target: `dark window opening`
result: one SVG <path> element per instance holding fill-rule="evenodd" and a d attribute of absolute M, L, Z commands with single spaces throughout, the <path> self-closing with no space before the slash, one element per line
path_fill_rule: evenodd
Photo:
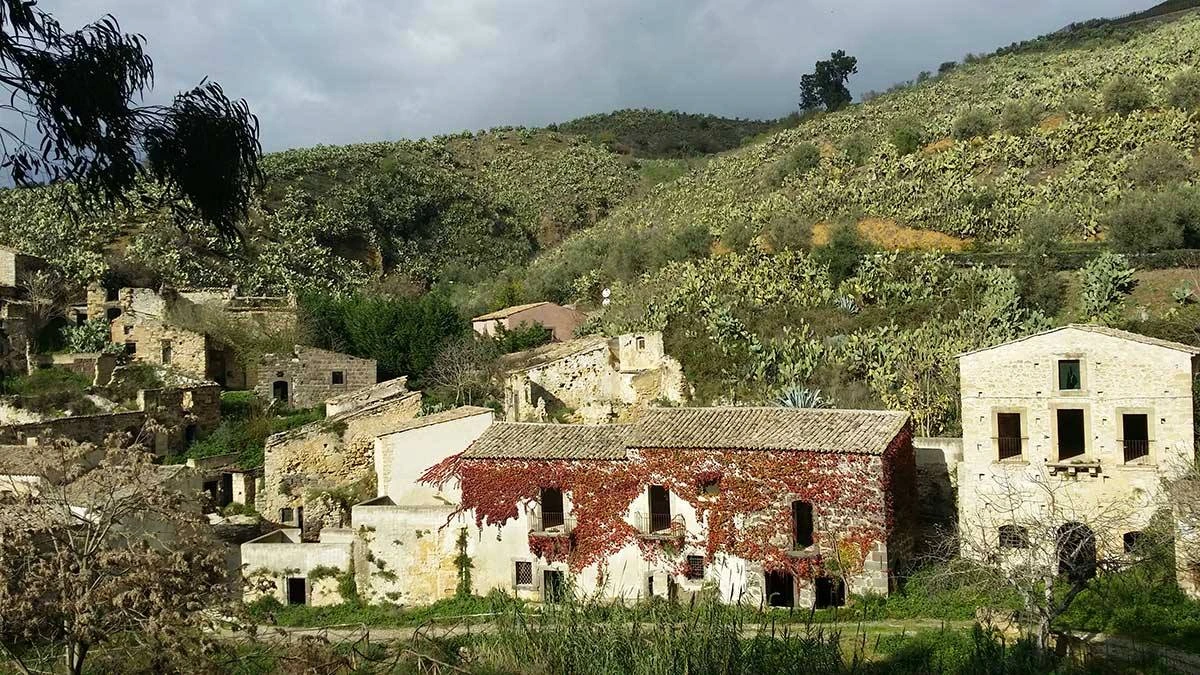
<path fill-rule="evenodd" d="M 1131 531 L 1123 534 L 1123 547 L 1125 553 L 1136 553 L 1141 546 L 1143 541 L 1143 533 L 1139 531 Z"/>
<path fill-rule="evenodd" d="M 306 578 L 300 577 L 289 577 L 287 580 L 287 605 L 302 605 L 307 604 L 306 590 Z"/>
<path fill-rule="evenodd" d="M 1058 374 L 1059 390 L 1077 390 L 1081 389 L 1081 380 L 1080 361 L 1077 359 L 1058 360 Z"/>
<path fill-rule="evenodd" d="M 1004 525 L 999 528 L 999 544 L 1001 548 L 1008 549 L 1024 549 L 1029 547 L 1027 528 L 1013 525 Z"/>
<path fill-rule="evenodd" d="M 1084 411 L 1080 409 L 1058 409 L 1057 414 L 1058 458 L 1062 460 L 1083 455 L 1086 449 L 1084 426 Z"/>
<path fill-rule="evenodd" d="M 699 580 L 704 578 L 705 568 L 705 560 L 704 556 L 698 555 L 690 555 L 686 557 L 687 570 L 686 568 L 686 578 L 690 580 Z"/>
<path fill-rule="evenodd" d="M 119 288 L 105 288 L 105 302 L 113 302 L 119 299 Z"/>
<path fill-rule="evenodd" d="M 998 456 L 1000 460 L 1022 456 L 1021 413 L 997 413 Z"/>
<path fill-rule="evenodd" d="M 122 315 L 122 309 L 113 307 L 106 310 L 106 317 L 108 321 L 112 321 L 118 318 Z"/>
<path fill-rule="evenodd" d="M 657 485 L 651 485 L 648 490 L 649 508 L 649 532 L 657 532 L 669 529 L 671 525 L 671 516 L 669 492 L 665 487 Z"/>
<path fill-rule="evenodd" d="M 635 341 L 636 349 L 639 351 L 644 351 L 646 346 L 646 341 L 644 337 L 637 337 Z"/>
<path fill-rule="evenodd" d="M 1095 536 L 1091 529 L 1080 523 L 1067 523 L 1058 528 L 1057 539 L 1058 574 L 1067 576 L 1070 581 L 1078 583 L 1095 577 L 1097 567 L 1096 546 Z"/>
<path fill-rule="evenodd" d="M 345 379 L 344 376 L 344 371 L 332 371 L 331 376 L 331 383 L 334 385 L 339 385 L 344 384 Z"/>
<path fill-rule="evenodd" d="M 646 592 L 648 598 L 652 598 L 654 595 L 654 575 L 652 574 L 647 576 Z"/>
<path fill-rule="evenodd" d="M 131 336 L 133 332 L 133 327 L 130 323 L 123 326 L 123 335 L 127 336 Z"/>
<path fill-rule="evenodd" d="M 533 585 L 533 563 L 530 561 L 516 561 L 514 565 L 514 585 L 527 587 Z"/>
<path fill-rule="evenodd" d="M 218 505 L 222 507 L 226 506 L 232 502 L 233 498 L 233 474 L 226 472 L 221 475 L 221 481 L 220 496 L 218 500 Z"/>
<path fill-rule="evenodd" d="M 125 346 L 125 353 L 128 355 L 135 355 L 137 352 L 137 342 L 126 342 L 124 346 Z"/>
<path fill-rule="evenodd" d="M 193 424 L 189 424 L 185 426 L 184 435 L 185 444 L 191 444 L 196 441 L 198 432 L 197 429 L 197 425 Z"/>
<path fill-rule="evenodd" d="M 294 512 L 292 508 L 281 508 L 279 517 L 281 523 L 291 523 L 294 517 Z"/>
<path fill-rule="evenodd" d="M 705 481 L 699 487 L 699 492 L 700 496 L 709 497 L 715 497 L 719 495 L 720 489 L 720 478 Z"/>
<path fill-rule="evenodd" d="M 204 481 L 202 490 L 206 493 L 213 504 L 217 504 L 219 497 L 219 482 L 215 479 L 210 481 Z"/>
<path fill-rule="evenodd" d="M 556 488 L 542 488 L 539 499 L 541 512 L 541 530 L 563 526 L 565 521 L 564 504 L 562 492 Z"/>
<path fill-rule="evenodd" d="M 289 387 L 288 382 L 281 380 L 273 382 L 272 389 L 272 396 L 274 400 L 286 403 L 289 401 Z"/>
<path fill-rule="evenodd" d="M 76 326 L 82 326 L 86 324 L 89 316 L 85 313 L 77 313 L 75 317 Z"/>
<path fill-rule="evenodd" d="M 824 576 L 814 579 L 814 588 L 815 592 L 814 603 L 814 609 L 822 609 L 832 607 L 841 607 L 845 605 L 845 585 L 842 579 L 833 577 Z"/>
<path fill-rule="evenodd" d="M 793 501 L 791 506 L 793 531 L 793 548 L 806 548 L 814 544 L 813 509 L 811 503 L 802 501 Z"/>
<path fill-rule="evenodd" d="M 765 573 L 765 590 L 767 597 L 767 605 L 774 607 L 795 607 L 795 587 L 793 575 L 785 570 Z"/>
<path fill-rule="evenodd" d="M 563 571 L 553 570 L 545 570 L 543 573 L 543 590 L 542 594 L 544 602 L 560 602 L 565 599 L 565 579 Z"/>
<path fill-rule="evenodd" d="M 301 507 L 296 507 L 295 514 L 296 512 L 296 524 L 297 528 L 303 528 L 303 515 L 304 509 L 301 505 Z"/>
<path fill-rule="evenodd" d="M 1122 419 L 1123 443 L 1124 461 L 1129 462 L 1149 455 L 1148 418 L 1147 414 L 1123 414 Z"/>
<path fill-rule="evenodd" d="M 173 357 L 173 350 L 172 343 L 168 340 L 164 340 L 161 344 L 161 362 L 164 364 L 170 364 Z"/>

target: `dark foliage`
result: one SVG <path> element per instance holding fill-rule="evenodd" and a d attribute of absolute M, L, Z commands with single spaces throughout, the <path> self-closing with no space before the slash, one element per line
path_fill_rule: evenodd
<path fill-rule="evenodd" d="M 550 127 L 562 133 L 582 135 L 619 153 L 645 158 L 681 158 L 722 152 L 741 146 L 749 138 L 787 126 L 787 120 L 749 120 L 725 118 L 711 115 L 644 109 L 625 109 L 603 114 L 590 115 Z"/>
<path fill-rule="evenodd" d="M 107 207 L 128 201 L 144 175 L 166 187 L 166 199 L 182 218 L 195 216 L 227 238 L 239 235 L 238 223 L 245 218 L 253 189 L 260 182 L 258 124 L 244 101 L 230 101 L 216 83 L 203 82 L 193 90 L 179 94 L 170 106 L 139 106 L 134 103 L 153 86 L 153 65 L 141 36 L 123 33 L 116 19 L 109 15 L 77 31 L 64 30 L 51 16 L 25 0 L 0 0 L 0 84 L 7 92 L 8 109 L 20 121 L 0 130 L 4 143 L 2 165 L 18 186 L 70 180 L 79 188 L 71 205 L 84 208 Z"/>
<path fill-rule="evenodd" d="M 857 58 L 847 55 L 842 49 L 832 53 L 829 60 L 817 61 L 813 73 L 803 75 L 801 79 L 801 99 L 799 105 L 801 110 L 813 110 L 822 108 L 830 112 L 838 110 L 851 102 L 852 97 L 846 85 L 849 76 L 857 73 Z"/>
<path fill-rule="evenodd" d="M 380 377 L 386 379 L 406 375 L 417 381 L 449 340 L 461 335 L 468 330 L 467 323 L 447 300 L 438 294 L 428 294 L 416 299 L 361 295 L 335 296 L 312 293 L 299 297 L 300 323 L 307 330 L 305 338 L 310 345 L 377 360 Z"/>
<path fill-rule="evenodd" d="M 497 325 L 497 332 L 494 337 L 499 353 L 506 354 L 523 351 L 541 346 L 550 342 L 553 337 L 552 331 L 539 323 L 528 324 L 523 323 L 510 331 L 501 324 Z"/>
<path fill-rule="evenodd" d="M 898 117 L 890 121 L 888 125 L 889 139 L 900 155 L 908 155 L 920 149 L 924 141 L 925 127 L 921 120 L 914 117 Z"/>
<path fill-rule="evenodd" d="M 829 267 L 831 279 L 836 284 L 854 275 L 863 256 L 876 250 L 859 232 L 854 224 L 840 224 L 832 230 L 829 242 L 815 249 L 813 253 L 815 259 Z"/>
<path fill-rule="evenodd" d="M 1072 224 L 1069 217 L 1064 214 L 1049 212 L 1024 224 L 1014 269 L 1021 296 L 1027 306 L 1041 311 L 1052 318 L 1061 310 L 1065 296 L 1065 284 L 1056 273 L 1063 234 L 1068 231 Z"/>
<path fill-rule="evenodd" d="M 1200 187 L 1177 186 L 1160 192 L 1138 191 L 1123 200 L 1119 206 L 1108 214 L 1110 243 L 1116 250 L 1128 253 L 1145 253 L 1200 246 Z"/>

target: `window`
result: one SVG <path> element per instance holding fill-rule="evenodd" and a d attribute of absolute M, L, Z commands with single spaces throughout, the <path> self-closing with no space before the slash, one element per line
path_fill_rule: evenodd
<path fill-rule="evenodd" d="M 331 376 L 331 383 L 334 385 L 339 385 L 344 384 L 345 379 L 344 376 L 344 371 L 332 371 Z"/>
<path fill-rule="evenodd" d="M 1139 531 L 1124 532 L 1123 539 L 1123 547 L 1125 553 L 1136 553 L 1141 544 L 1143 539 L 1143 533 Z"/>
<path fill-rule="evenodd" d="M 533 563 L 530 561 L 515 561 L 514 566 L 514 587 L 533 587 Z"/>
<path fill-rule="evenodd" d="M 822 576 L 814 579 L 814 609 L 822 609 L 832 607 L 840 607 L 845 605 L 845 586 L 841 578 Z"/>
<path fill-rule="evenodd" d="M 1029 546 L 1027 529 L 1016 525 L 1004 525 L 999 528 L 999 542 L 1000 548 L 1007 549 L 1025 549 Z"/>
<path fill-rule="evenodd" d="M 1022 456 L 1021 414 L 1017 413 L 997 413 L 997 427 L 998 459 L 1002 460 Z"/>
<path fill-rule="evenodd" d="M 1058 459 L 1062 460 L 1083 455 L 1086 450 L 1085 436 L 1084 413 L 1083 409 L 1058 409 L 1057 413 Z"/>
<path fill-rule="evenodd" d="M 637 351 L 644 351 L 646 347 L 646 341 L 644 337 L 640 336 L 635 339 L 635 344 Z"/>
<path fill-rule="evenodd" d="M 171 340 L 163 340 L 161 343 L 161 362 L 164 364 L 170 364 L 173 356 L 173 350 Z"/>
<path fill-rule="evenodd" d="M 189 445 L 195 442 L 197 435 L 197 425 L 193 424 L 189 424 L 185 426 L 184 437 L 185 443 Z"/>
<path fill-rule="evenodd" d="M 121 316 L 123 310 L 114 307 L 106 310 L 106 319 L 110 322 Z"/>
<path fill-rule="evenodd" d="M 767 597 L 767 605 L 774 607 L 793 607 L 795 603 L 795 585 L 794 578 L 791 573 L 784 571 L 774 571 L 765 573 L 764 590 Z"/>
<path fill-rule="evenodd" d="M 703 497 L 715 497 L 719 495 L 720 489 L 720 478 L 714 478 L 705 481 L 699 485 L 699 494 Z"/>
<path fill-rule="evenodd" d="M 705 566 L 705 560 L 704 556 L 698 555 L 688 555 L 686 558 L 686 578 L 690 580 L 700 580 L 704 578 Z"/>
<path fill-rule="evenodd" d="M 566 593 L 566 584 L 564 572 L 557 570 L 543 570 L 543 586 L 542 595 L 543 601 L 550 602 L 559 602 L 565 599 Z"/>
<path fill-rule="evenodd" d="M 812 504 L 804 501 L 792 501 L 793 547 L 798 549 L 812 546 L 814 542 L 813 529 L 813 513 Z"/>
<path fill-rule="evenodd" d="M 123 334 L 126 336 L 130 336 L 133 331 L 133 327 L 130 323 L 123 326 Z"/>
<path fill-rule="evenodd" d="M 135 355 L 137 352 L 137 342 L 125 342 L 125 353 L 128 355 Z"/>
<path fill-rule="evenodd" d="M 1076 359 L 1058 360 L 1058 389 L 1063 391 L 1068 390 L 1081 390 L 1081 379 L 1080 360 Z"/>
<path fill-rule="evenodd" d="M 307 604 L 306 597 L 306 578 L 302 577 L 289 577 L 287 580 L 287 600 L 289 605 L 303 605 Z"/>
<path fill-rule="evenodd" d="M 1144 414 L 1122 414 L 1123 445 L 1124 461 L 1129 462 L 1149 456 L 1148 416 Z"/>
<path fill-rule="evenodd" d="M 562 492 L 557 488 L 542 488 L 539 497 L 541 521 L 539 531 L 544 531 L 550 528 L 563 526 L 565 521 L 564 504 Z"/>
<path fill-rule="evenodd" d="M 301 506 L 295 508 L 296 522 L 296 527 L 303 529 L 303 518 L 304 508 Z"/>
<path fill-rule="evenodd" d="M 281 508 L 279 518 L 281 523 L 290 523 L 294 517 L 294 513 L 292 508 Z"/>
<path fill-rule="evenodd" d="M 671 514 L 669 492 L 664 486 L 652 485 L 648 487 L 649 519 L 647 532 L 652 533 L 667 530 L 671 527 Z"/>
<path fill-rule="evenodd" d="M 119 289 L 115 288 L 105 288 L 105 302 L 113 302 L 118 301 L 119 297 Z"/>

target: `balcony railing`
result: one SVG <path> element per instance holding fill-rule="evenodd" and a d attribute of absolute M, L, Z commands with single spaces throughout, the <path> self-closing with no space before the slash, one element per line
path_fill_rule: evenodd
<path fill-rule="evenodd" d="M 998 437 L 998 458 L 1002 460 L 1022 456 L 1022 439 L 1019 437 Z"/>
<path fill-rule="evenodd" d="M 686 527 L 682 516 L 678 515 L 673 516 L 668 513 L 655 513 L 634 513 L 635 521 L 639 532 L 644 536 L 657 537 L 671 537 L 682 536 Z"/>
<path fill-rule="evenodd" d="M 566 534 L 572 531 L 574 527 L 574 519 L 565 517 L 563 512 L 542 512 L 529 515 L 529 533 L 552 535 Z"/>
<path fill-rule="evenodd" d="M 1127 463 L 1144 457 L 1148 457 L 1150 453 L 1150 444 L 1149 440 L 1141 439 L 1123 439 L 1124 461 Z"/>

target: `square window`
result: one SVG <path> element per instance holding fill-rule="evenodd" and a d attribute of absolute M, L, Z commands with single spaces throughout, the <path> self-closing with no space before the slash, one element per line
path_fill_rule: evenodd
<path fill-rule="evenodd" d="M 533 586 L 533 563 L 530 561 L 516 561 L 514 564 L 514 585 L 518 587 L 529 587 Z"/>
<path fill-rule="evenodd" d="M 1081 369 L 1080 360 L 1076 359 L 1066 359 L 1058 361 L 1058 389 L 1063 391 L 1070 390 L 1081 390 Z"/>
<path fill-rule="evenodd" d="M 689 555 L 686 559 L 687 567 L 686 574 L 686 578 L 690 580 L 700 580 L 704 578 L 705 561 L 704 556 L 698 555 Z"/>
<path fill-rule="evenodd" d="M 339 385 L 344 384 L 344 371 L 332 371 L 331 377 L 331 381 L 333 385 Z"/>
<path fill-rule="evenodd" d="M 644 351 L 646 347 L 646 341 L 644 337 L 637 337 L 635 341 L 637 351 Z"/>
<path fill-rule="evenodd" d="M 137 342 L 125 342 L 125 353 L 128 355 L 135 355 L 137 352 Z"/>
<path fill-rule="evenodd" d="M 1023 527 L 1011 525 L 1004 525 L 999 528 L 999 543 L 1001 548 L 1008 549 L 1025 549 L 1029 546 L 1027 529 Z"/>
<path fill-rule="evenodd" d="M 285 523 L 291 523 L 294 517 L 292 508 L 280 508 L 280 522 Z"/>
<path fill-rule="evenodd" d="M 1131 531 L 1123 534 L 1123 548 L 1125 553 L 1136 553 L 1140 546 L 1142 541 L 1142 532 L 1138 531 Z"/>

